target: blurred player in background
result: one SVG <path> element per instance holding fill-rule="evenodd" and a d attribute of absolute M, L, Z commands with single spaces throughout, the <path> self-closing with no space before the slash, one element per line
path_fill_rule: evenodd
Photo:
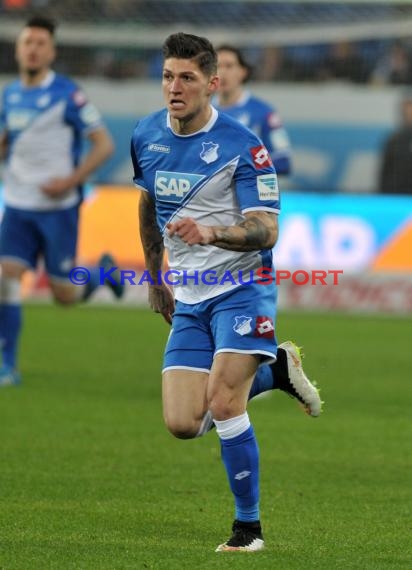
<path fill-rule="evenodd" d="M 257 134 L 269 152 L 278 175 L 289 175 L 291 171 L 291 152 L 289 138 L 278 113 L 273 107 L 261 99 L 252 95 L 244 86 L 251 74 L 251 69 L 240 50 L 230 45 L 223 45 L 217 48 L 218 60 L 218 72 L 220 83 L 217 95 L 213 100 L 213 105 L 220 110 L 227 113 Z"/>
<path fill-rule="evenodd" d="M 20 78 L 6 86 L 3 94 L 1 114 L 2 131 L 0 148 L 6 161 L 4 180 L 4 195 L 5 209 L 0 228 L 0 342 L 2 353 L 2 366 L 0 370 L 0 386 L 20 383 L 20 376 L 17 370 L 17 354 L 22 321 L 21 298 L 21 279 L 26 269 L 36 269 L 39 255 L 43 255 L 52 293 L 56 301 L 66 305 L 88 297 L 99 284 L 99 268 L 93 268 L 88 286 L 80 287 L 71 283 L 69 275 L 75 261 L 79 208 L 82 196 L 82 184 L 113 152 L 112 140 L 103 124 L 99 113 L 71 79 L 57 74 L 50 67 L 55 59 L 54 22 L 46 18 L 35 17 L 30 19 L 19 34 L 16 44 L 16 56 Z M 90 141 L 90 151 L 81 159 L 81 143 L 84 136 Z M 117 298 L 122 295 L 123 287 L 110 281 L 110 285 Z M 112 266 L 114 261 L 106 254 L 101 260 L 101 265 Z"/>
<path fill-rule="evenodd" d="M 172 327 L 165 351 L 163 370 L 163 409 L 166 425 L 174 436 L 185 439 L 203 435 L 215 424 L 221 447 L 222 457 L 235 503 L 235 518 L 230 539 L 218 547 L 217 551 L 260 551 L 264 544 L 259 515 L 259 456 L 256 438 L 246 410 L 248 398 L 277 386 L 302 402 L 312 416 L 320 414 L 319 394 L 303 373 L 299 357 L 292 346 L 283 351 L 284 356 L 290 349 L 290 365 L 293 369 L 294 381 L 289 377 L 287 357 L 283 362 L 283 376 L 278 378 L 269 362 L 275 359 L 277 350 L 274 327 L 276 311 L 276 284 L 207 283 L 199 275 L 212 269 L 221 277 L 224 273 L 272 267 L 271 249 L 277 240 L 279 200 L 275 170 L 267 151 L 256 135 L 235 120 L 213 108 L 209 101 L 218 89 L 217 54 L 206 38 L 180 33 L 169 36 L 163 47 L 164 62 L 162 88 L 167 108 L 140 120 L 133 135 L 131 148 L 135 185 L 142 190 L 140 202 L 140 229 L 146 265 L 156 283 L 149 287 L 149 303 Z M 175 271 L 189 275 L 188 279 L 175 284 L 173 293 L 165 282 L 157 278 L 162 269 L 164 248 L 168 251 L 169 266 Z"/>
<path fill-rule="evenodd" d="M 389 136 L 384 143 L 379 174 L 379 191 L 382 193 L 412 195 L 412 91 L 408 90 L 403 95 L 400 105 L 400 124 Z"/>

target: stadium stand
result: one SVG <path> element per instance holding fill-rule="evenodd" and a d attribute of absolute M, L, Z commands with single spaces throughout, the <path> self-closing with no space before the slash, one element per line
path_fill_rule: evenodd
<path fill-rule="evenodd" d="M 28 14 L 40 11 L 55 18 L 61 25 L 59 35 L 61 71 L 80 76 L 104 76 L 115 79 L 143 77 L 157 78 L 159 74 L 157 58 L 158 50 L 165 36 L 179 29 L 208 36 L 216 43 L 229 42 L 245 49 L 249 58 L 257 69 L 256 80 L 321 81 L 338 79 L 356 83 L 391 83 L 392 74 L 381 72 L 394 46 L 401 44 L 408 59 L 411 53 L 412 4 L 408 2 L 363 1 L 337 2 L 324 1 L 312 2 L 276 2 L 265 0 L 196 0 L 116 0 L 92 1 L 72 0 L 69 4 L 53 0 L 4 0 L 0 4 L 0 63 L 4 73 L 14 72 L 13 43 L 16 31 Z M 407 73 L 395 79 L 398 84 L 411 82 Z"/>

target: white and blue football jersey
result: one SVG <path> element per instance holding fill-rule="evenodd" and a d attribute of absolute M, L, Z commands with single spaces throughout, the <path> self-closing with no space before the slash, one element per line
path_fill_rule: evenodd
<path fill-rule="evenodd" d="M 241 99 L 234 105 L 224 107 L 220 107 L 216 97 L 213 102 L 215 107 L 222 112 L 226 113 L 254 132 L 262 141 L 269 152 L 278 175 L 288 175 L 291 171 L 291 149 L 288 135 L 276 110 L 264 101 L 251 95 L 249 91 L 245 91 Z"/>
<path fill-rule="evenodd" d="M 27 210 L 48 210 L 69 208 L 79 202 L 81 188 L 74 188 L 60 199 L 53 199 L 45 195 L 41 190 L 41 186 L 51 179 L 69 176 L 80 159 L 82 138 L 85 134 L 101 127 L 101 118 L 99 113 L 71 79 L 50 71 L 42 83 L 34 87 L 27 87 L 19 80 L 10 83 L 3 91 L 0 125 L 7 132 L 8 151 L 4 179 L 4 201 L 7 206 Z"/>
<path fill-rule="evenodd" d="M 151 195 L 156 204 L 157 223 L 163 235 L 170 268 L 180 274 L 198 276 L 174 286 L 176 299 L 191 304 L 213 297 L 239 285 L 232 282 L 210 284 L 204 283 L 200 276 L 211 270 L 221 277 L 226 271 L 235 276 L 240 271 L 248 275 L 261 267 L 272 267 L 271 250 L 240 252 L 227 250 L 211 245 L 200 245 L 188 246 L 176 235 L 170 238 L 165 228 L 167 223 L 190 217 L 205 225 L 231 226 L 243 222 L 245 213 L 258 210 L 279 213 L 280 205 L 276 173 L 267 150 L 255 135 L 232 118 L 213 109 L 211 120 L 198 132 L 188 135 L 178 135 L 171 129 L 169 113 L 164 109 L 145 118 L 138 123 L 132 137 L 131 152 L 134 169 L 134 183 Z"/>

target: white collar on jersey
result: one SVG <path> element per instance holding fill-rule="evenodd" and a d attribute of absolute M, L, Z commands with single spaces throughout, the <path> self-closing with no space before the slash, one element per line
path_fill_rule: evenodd
<path fill-rule="evenodd" d="M 51 85 L 54 80 L 56 76 L 56 73 L 52 70 L 48 70 L 48 71 L 45 77 L 38 85 L 30 86 L 25 85 L 20 79 L 20 84 L 21 88 L 30 90 L 32 89 L 36 89 L 40 88 L 42 89 L 47 88 Z"/>
<path fill-rule="evenodd" d="M 212 105 L 211 107 L 212 113 L 210 118 L 208 122 L 200 129 L 196 132 L 185 135 L 179 134 L 174 131 L 171 125 L 170 119 L 170 115 L 171 114 L 167 113 L 167 127 L 172 131 L 175 136 L 182 137 L 190 137 L 198 134 L 202 132 L 209 132 L 212 128 L 216 121 L 218 117 L 218 112 Z"/>
<path fill-rule="evenodd" d="M 54 80 L 56 75 L 56 74 L 53 70 L 49 70 L 47 74 L 40 84 L 39 83 L 39 87 L 45 88 L 49 87 Z"/>
<path fill-rule="evenodd" d="M 244 90 L 240 98 L 235 105 L 243 105 L 247 103 L 251 96 L 251 94 L 248 90 Z"/>
<path fill-rule="evenodd" d="M 251 96 L 251 92 L 247 90 L 243 90 L 240 97 L 235 103 L 225 106 L 221 106 L 219 105 L 219 101 L 217 96 L 214 96 L 213 101 L 212 99 L 212 104 L 216 104 L 223 111 L 227 108 L 233 108 L 240 107 L 246 104 L 249 100 Z"/>

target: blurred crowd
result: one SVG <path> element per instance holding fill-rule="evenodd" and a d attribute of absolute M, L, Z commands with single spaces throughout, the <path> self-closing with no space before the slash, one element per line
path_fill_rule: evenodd
<path fill-rule="evenodd" d="M 373 20 L 387 21 L 396 18 L 402 18 L 410 15 L 411 7 L 404 3 L 376 2 L 362 2 L 356 3 L 349 1 L 335 2 L 313 1 L 309 3 L 295 1 L 239 0 L 226 1 L 214 0 L 73 0 L 64 3 L 60 0 L 0 0 L 0 12 L 21 13 L 26 17 L 28 11 L 39 10 L 47 10 L 48 15 L 62 21 L 75 22 L 89 22 L 98 23 L 110 21 L 116 23 L 133 22 L 137 24 L 149 24 L 160 25 L 175 22 L 196 26 L 200 21 L 203 26 L 223 26 L 229 28 L 261 28 L 268 25 L 277 30 L 286 25 L 292 26 L 306 24 L 331 23 L 344 24 L 356 22 L 369 22 Z"/>
<path fill-rule="evenodd" d="M 252 79 L 260 81 L 278 81 L 317 82 L 336 80 L 362 84 L 387 85 L 410 85 L 412 81 L 412 37 L 357 41 L 338 41 L 333 43 L 281 46 L 275 44 L 276 30 L 286 25 L 311 27 L 309 25 L 362 23 L 412 17 L 412 6 L 383 3 L 367 4 L 339 3 L 327 4 L 323 3 L 269 2 L 220 2 L 212 0 L 198 2 L 154 0 L 74 0 L 67 2 L 52 0 L 0 0 L 0 15 L 23 18 L 34 11 L 45 12 L 53 17 L 63 26 L 74 22 L 100 24 L 112 23 L 122 25 L 162 25 L 176 21 L 193 26 L 201 21 L 203 26 L 227 25 L 228 29 L 245 26 L 258 32 L 260 26 L 273 26 L 274 44 L 261 47 L 240 46 L 255 69 Z M 101 76 L 114 79 L 144 78 L 157 79 L 161 72 L 161 59 L 159 49 L 136 47 L 122 48 L 60 45 L 59 50 L 59 71 L 76 76 Z M 12 43 L 0 38 L 0 65 L 3 73 L 14 73 L 15 68 Z"/>
<path fill-rule="evenodd" d="M 412 85 L 412 37 L 404 40 L 357 42 L 349 42 L 343 41 L 330 44 L 306 45 L 286 47 L 272 46 L 249 48 L 243 50 L 254 69 L 252 79 L 258 81 L 321 82 L 335 80 L 361 84 L 384 85 Z M 93 47 L 61 45 L 59 51 L 58 71 L 76 76 L 99 76 L 111 79 L 131 79 L 136 78 L 159 79 L 161 72 L 161 55 L 159 49 L 139 48 Z M 16 69 L 14 59 L 14 44 L 0 40 L 0 66 L 3 73 L 14 73 Z"/>
<path fill-rule="evenodd" d="M 256 53 L 253 59 L 255 66 L 255 75 L 254 79 L 264 81 L 314 81 L 339 80 L 355 83 L 363 83 L 405 85 L 412 83 L 412 39 L 406 40 L 356 42 L 341 41 L 329 44 L 307 45 L 280 48 L 275 46 L 267 46 Z"/>

